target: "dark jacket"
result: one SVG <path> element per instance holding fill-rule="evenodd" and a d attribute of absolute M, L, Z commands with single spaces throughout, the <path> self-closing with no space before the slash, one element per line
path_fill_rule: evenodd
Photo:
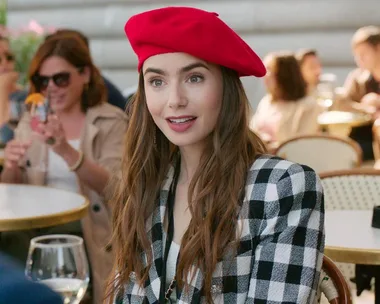
<path fill-rule="evenodd" d="M 47 303 L 52 304 L 62 304 L 63 302 L 60 296 L 43 284 L 32 282 L 25 277 L 23 271 L 9 258 L 1 254 L 0 255 L 0 304 L 19 304 L 23 303 L 34 304 L 43 304 Z"/>

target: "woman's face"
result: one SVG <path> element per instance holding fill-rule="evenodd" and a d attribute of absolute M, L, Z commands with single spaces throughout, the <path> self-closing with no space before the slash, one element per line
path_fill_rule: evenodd
<path fill-rule="evenodd" d="M 9 43 L 7 40 L 0 40 L 0 74 L 14 71 L 15 66 L 14 65 L 15 61 L 14 59 L 14 55 L 11 53 Z"/>
<path fill-rule="evenodd" d="M 368 43 L 360 43 L 353 48 L 353 51 L 356 63 L 359 68 L 369 70 L 370 72 L 377 68 L 380 64 L 380 45 L 375 46 L 371 45 Z"/>
<path fill-rule="evenodd" d="M 212 133 L 215 128 L 221 107 L 223 95 L 223 79 L 221 70 L 219 66 L 211 64 L 192 56 L 184 53 L 170 53 L 153 56 L 147 59 L 143 66 L 142 72 L 144 76 L 144 83 L 147 106 L 152 117 L 157 126 L 172 143 L 180 147 L 197 145 L 204 142 L 207 137 Z"/>
<path fill-rule="evenodd" d="M 41 93 L 46 96 L 49 95 L 52 109 L 55 112 L 63 112 L 68 111 L 75 107 L 80 107 L 83 90 L 85 85 L 89 83 L 90 75 L 88 67 L 80 70 L 61 57 L 55 56 L 51 56 L 44 61 L 41 66 L 37 78 L 37 83 L 34 81 L 37 88 L 40 88 Z"/>
<path fill-rule="evenodd" d="M 273 89 L 274 91 L 276 84 L 275 71 L 275 67 L 274 58 L 271 56 L 267 56 L 269 57 L 264 58 L 263 62 L 266 68 L 267 72 L 265 76 L 264 77 L 264 83 L 266 87 L 268 92 L 273 92 Z"/>
<path fill-rule="evenodd" d="M 319 58 L 315 55 L 309 55 L 304 58 L 303 64 L 302 62 L 301 69 L 302 75 L 308 85 L 312 87 L 316 87 L 318 85 L 320 77 L 322 71 L 322 67 Z"/>

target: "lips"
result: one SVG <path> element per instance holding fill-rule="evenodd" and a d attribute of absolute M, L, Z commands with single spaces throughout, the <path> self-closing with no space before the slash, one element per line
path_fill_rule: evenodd
<path fill-rule="evenodd" d="M 169 126 L 173 131 L 178 132 L 184 132 L 191 128 L 195 122 L 197 118 L 198 117 L 192 116 L 180 116 L 178 117 L 170 117 L 166 118 L 167 121 Z"/>
<path fill-rule="evenodd" d="M 54 95 L 56 96 L 51 96 L 50 99 L 50 101 L 54 103 L 58 103 L 62 101 L 64 99 L 64 95 Z"/>
<path fill-rule="evenodd" d="M 186 123 L 188 122 L 196 119 L 197 118 L 193 116 L 190 116 L 186 117 L 181 117 L 177 118 L 171 117 L 173 118 L 167 118 L 167 120 L 171 123 L 179 124 Z"/>

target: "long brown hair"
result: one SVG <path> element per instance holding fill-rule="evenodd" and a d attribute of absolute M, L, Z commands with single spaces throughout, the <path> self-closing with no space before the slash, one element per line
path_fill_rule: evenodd
<path fill-rule="evenodd" d="M 285 51 L 278 52 L 272 53 L 267 56 L 267 60 L 271 61 L 273 72 L 275 79 L 275 87 L 270 93 L 272 96 L 272 100 L 296 101 L 306 96 L 307 92 L 307 85 L 304 79 L 298 62 L 296 58 L 293 53 Z"/>
<path fill-rule="evenodd" d="M 89 50 L 85 43 L 80 39 L 74 35 L 70 34 L 62 34 L 45 40 L 38 49 L 31 62 L 28 75 L 30 82 L 30 93 L 38 92 L 38 90 L 33 83 L 32 78 L 37 75 L 43 62 L 48 58 L 52 56 L 57 56 L 62 58 L 77 68 L 83 68 L 88 67 L 90 70 L 90 80 L 88 86 L 88 88 L 83 90 L 81 107 L 84 112 L 90 107 L 92 107 L 105 101 L 106 97 L 106 90 L 104 82 L 98 69 L 93 63 Z"/>
<path fill-rule="evenodd" d="M 218 261 L 224 256 L 231 243 L 235 244 L 237 232 L 237 214 L 241 195 L 244 190 L 247 173 L 255 158 L 265 151 L 264 143 L 248 128 L 249 103 L 237 72 L 222 67 L 223 81 L 223 97 L 221 111 L 215 129 L 201 158 L 199 166 L 189 186 L 188 201 L 192 218 L 187 231 L 182 240 L 181 253 L 176 276 L 180 286 L 187 287 L 181 279 L 187 276 L 194 264 L 204 273 L 204 284 L 205 295 L 208 302 L 212 302 L 211 293 L 212 274 Z M 115 257 L 114 269 L 106 294 L 113 299 L 118 291 L 128 282 L 130 272 L 134 271 L 141 285 L 148 277 L 149 266 L 152 262 L 151 244 L 147 236 L 145 223 L 156 206 L 156 199 L 168 169 L 178 150 L 156 126 L 147 108 L 144 90 L 144 79 L 140 73 L 138 90 L 131 105 L 131 118 L 125 138 L 126 142 L 122 167 L 122 176 L 111 203 L 113 207 L 113 242 Z M 142 251 L 146 253 L 148 258 L 148 267 L 144 268 L 141 256 Z M 113 277 L 117 271 L 118 277 Z"/>

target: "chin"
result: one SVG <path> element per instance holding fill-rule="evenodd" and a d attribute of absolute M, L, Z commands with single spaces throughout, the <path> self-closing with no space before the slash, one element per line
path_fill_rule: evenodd
<path fill-rule="evenodd" d="M 51 109 L 55 112 L 62 112 L 66 111 L 69 107 L 64 103 L 58 105 L 56 105 Z"/>
<path fill-rule="evenodd" d="M 165 135 L 170 142 L 176 146 L 180 147 L 179 148 L 192 146 L 196 146 L 205 141 L 205 137 L 201 136 L 192 136 L 189 134 L 184 134 L 172 135 L 171 133 L 168 137 L 166 133 Z"/>

